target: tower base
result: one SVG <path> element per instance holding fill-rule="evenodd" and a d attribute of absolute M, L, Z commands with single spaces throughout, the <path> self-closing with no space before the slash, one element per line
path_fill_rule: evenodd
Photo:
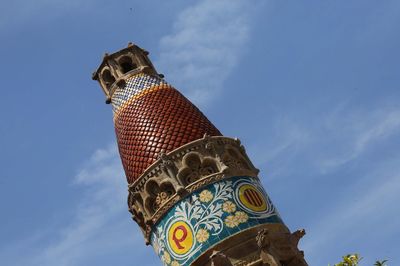
<path fill-rule="evenodd" d="M 282 266 L 306 266 L 308 265 L 304 259 L 304 253 L 298 249 L 297 245 L 301 237 L 305 234 L 304 230 L 299 230 L 291 234 L 287 227 L 282 224 L 264 224 L 241 232 L 227 239 L 223 242 L 218 244 L 200 256 L 197 260 L 192 263 L 192 266 Z"/>

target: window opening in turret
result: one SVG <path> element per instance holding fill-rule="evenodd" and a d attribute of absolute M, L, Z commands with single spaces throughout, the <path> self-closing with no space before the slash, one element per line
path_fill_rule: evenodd
<path fill-rule="evenodd" d="M 119 63 L 121 67 L 123 74 L 124 74 L 138 67 L 133 63 L 133 62 L 131 58 L 127 56 L 123 56 L 119 61 Z"/>
<path fill-rule="evenodd" d="M 115 78 L 114 77 L 111 73 L 110 70 L 107 69 L 102 72 L 102 78 L 104 82 L 107 87 L 107 89 L 110 89 L 110 86 L 115 82 Z"/>

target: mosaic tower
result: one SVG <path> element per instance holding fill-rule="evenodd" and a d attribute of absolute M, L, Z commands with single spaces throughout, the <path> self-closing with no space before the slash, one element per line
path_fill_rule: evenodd
<path fill-rule="evenodd" d="M 102 62 L 93 75 L 93 79 L 98 81 L 106 96 L 106 103 L 112 105 L 115 129 L 120 155 L 128 183 L 128 206 L 133 218 L 138 224 L 144 236 L 146 244 L 151 244 L 164 265 L 213 265 L 217 266 L 236 265 L 283 265 L 287 266 L 306 265 L 303 254 L 297 247 L 298 241 L 304 234 L 304 229 L 292 233 L 288 230 L 261 184 L 258 175 L 258 171 L 251 162 L 239 140 L 226 137 L 213 125 L 197 107 L 163 79 L 163 74 L 158 74 L 148 57 L 148 52 L 129 42 L 128 47 L 112 54 L 105 54 Z"/>

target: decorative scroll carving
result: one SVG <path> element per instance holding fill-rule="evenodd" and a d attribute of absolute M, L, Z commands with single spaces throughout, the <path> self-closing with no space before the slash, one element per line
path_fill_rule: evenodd
<path fill-rule="evenodd" d="M 235 176 L 248 176 L 257 177 L 258 171 L 249 160 L 239 140 L 225 137 L 217 136 L 211 137 L 206 135 L 201 139 L 197 140 L 187 144 L 167 154 L 163 152 L 160 153 L 157 161 L 144 171 L 144 172 L 134 183 L 129 185 L 129 191 L 128 204 L 134 220 L 138 223 L 144 233 L 147 243 L 151 230 L 151 225 L 154 224 L 177 202 L 186 195 L 204 186 L 228 177 Z"/>

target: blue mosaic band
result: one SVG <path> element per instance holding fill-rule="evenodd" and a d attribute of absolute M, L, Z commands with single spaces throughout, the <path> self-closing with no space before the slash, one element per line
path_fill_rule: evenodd
<path fill-rule="evenodd" d="M 273 223 L 283 223 L 279 215 L 258 179 L 250 177 L 233 177 L 207 186 L 193 193 L 180 201 L 165 215 L 161 221 L 154 226 L 151 235 L 151 243 L 164 265 L 170 266 L 189 265 L 208 249 L 229 237 L 239 232 L 262 224 Z"/>
<path fill-rule="evenodd" d="M 139 74 L 135 75 L 127 80 L 124 88 L 117 88 L 115 92 L 113 93 L 112 98 L 112 104 L 114 115 L 118 111 L 121 106 L 130 99 L 143 93 L 145 90 L 150 89 L 156 86 L 165 85 L 169 85 L 164 80 L 156 76 L 152 76 L 144 73 Z"/>

